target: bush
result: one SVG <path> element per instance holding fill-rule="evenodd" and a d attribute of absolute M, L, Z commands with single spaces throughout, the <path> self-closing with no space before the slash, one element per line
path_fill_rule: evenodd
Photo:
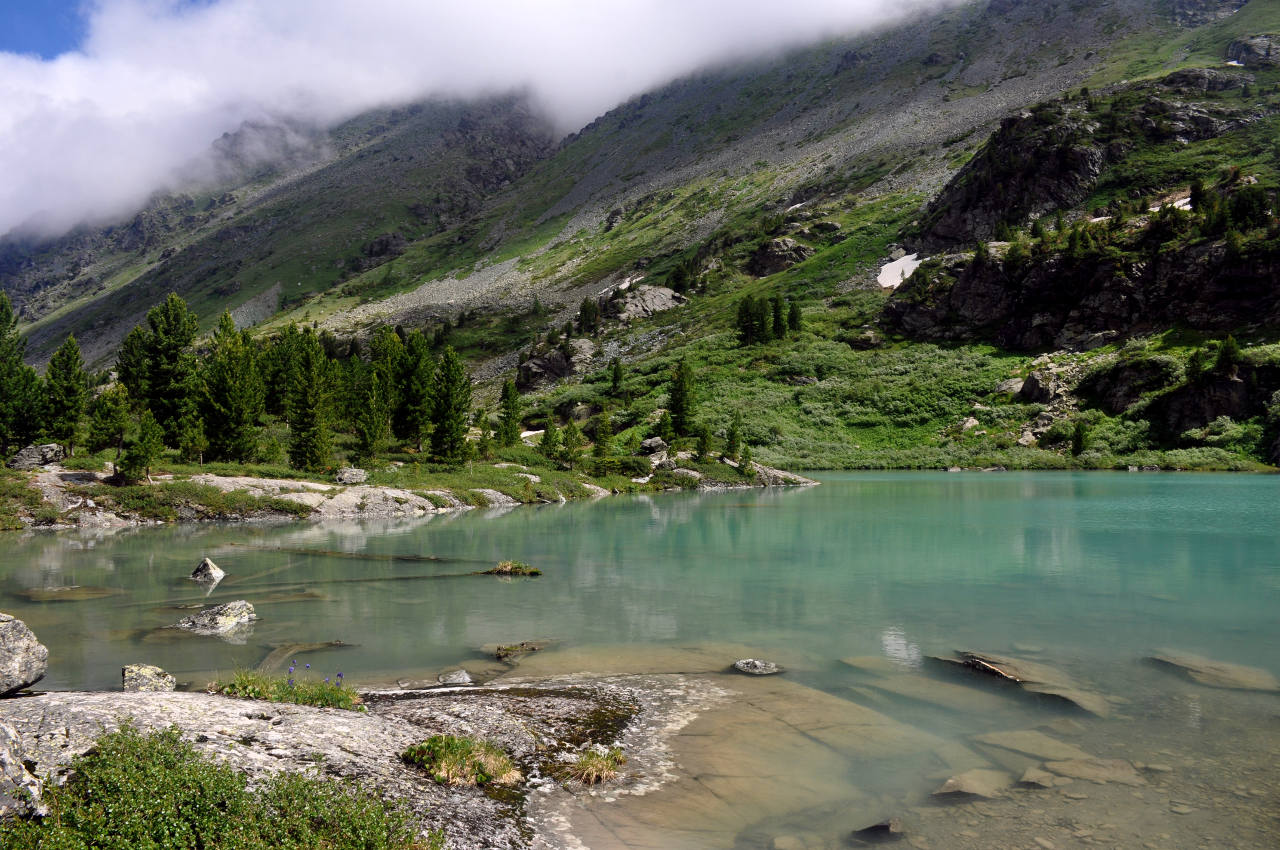
<path fill-rule="evenodd" d="M 505 560 L 498 563 L 494 568 L 484 571 L 485 575 L 516 576 L 538 576 L 542 575 L 542 571 L 526 563 L 512 560 Z"/>
<path fill-rule="evenodd" d="M 581 753 L 575 762 L 565 766 L 563 773 L 564 778 L 573 779 L 589 785 L 596 784 L 616 778 L 620 766 L 626 762 L 626 758 L 618 747 L 613 747 L 606 750 L 592 748 Z"/>
<path fill-rule="evenodd" d="M 90 752 L 73 760 L 70 778 L 64 786 L 46 784 L 43 799 L 50 813 L 43 819 L 0 821 L 0 846 L 10 848 L 158 848 L 233 847 L 248 850 L 298 850 L 323 846 L 332 850 L 437 850 L 444 845 L 440 834 L 421 840 L 406 808 L 375 797 L 349 783 L 295 774 L 278 774 L 252 792 L 244 775 L 197 752 L 176 728 L 146 734 L 129 725 L 99 738 Z"/>
<path fill-rule="evenodd" d="M 428 772 L 438 784 L 454 786 L 484 785 L 489 783 L 508 784 L 518 781 L 521 777 L 512 760 L 502 749 L 491 743 L 470 738 L 448 735 L 436 735 L 422 743 L 409 747 L 401 756 L 403 760 Z"/>
<path fill-rule="evenodd" d="M 343 673 L 337 673 L 332 682 L 328 676 L 323 681 L 312 678 L 294 678 L 292 665 L 289 676 L 272 676 L 250 671 L 238 671 L 230 682 L 217 681 L 209 686 L 209 692 L 235 697 L 359 711 L 366 710 L 357 691 L 342 681 Z"/>

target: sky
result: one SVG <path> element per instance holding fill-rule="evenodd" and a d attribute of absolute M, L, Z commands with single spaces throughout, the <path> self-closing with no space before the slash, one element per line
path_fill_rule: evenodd
<path fill-rule="evenodd" d="M 887 24 L 913 13 L 962 0 L 613 0 L 0 0 L 0 232 L 54 236 L 83 222 L 100 223 L 131 216 L 157 192 L 179 190 L 201 172 L 214 139 L 249 122 L 290 122 L 325 128 L 374 107 L 399 104 L 431 96 L 472 97 L 526 90 L 565 132 L 575 130 L 627 98 L 703 67 Z"/>

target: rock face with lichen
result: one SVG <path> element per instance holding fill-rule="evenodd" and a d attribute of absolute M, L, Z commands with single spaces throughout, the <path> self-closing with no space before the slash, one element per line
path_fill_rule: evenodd
<path fill-rule="evenodd" d="M 16 730 L 8 723 L 0 721 L 0 819 L 11 816 L 24 816 L 41 812 L 40 799 L 43 784 L 26 767 L 27 758 L 22 742 Z"/>
<path fill-rule="evenodd" d="M 159 667 L 143 664 L 134 664 L 122 667 L 122 683 L 124 692 L 162 692 L 175 690 L 176 682 L 174 677 Z"/>
<path fill-rule="evenodd" d="M 0 613 L 0 697 L 9 696 L 40 681 L 47 671 L 48 651 L 38 640 L 34 634 L 22 621 L 7 614 Z"/>
<path fill-rule="evenodd" d="M 209 607 L 181 619 L 175 624 L 176 628 L 202 635 L 216 636 L 234 642 L 242 642 L 252 628 L 252 624 L 257 618 L 252 605 L 243 599 Z"/>

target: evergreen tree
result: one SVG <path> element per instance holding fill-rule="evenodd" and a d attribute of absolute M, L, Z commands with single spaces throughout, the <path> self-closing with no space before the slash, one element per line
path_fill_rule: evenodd
<path fill-rule="evenodd" d="M 654 428 L 653 435 L 660 438 L 669 444 L 674 441 L 676 435 L 671 415 L 668 410 L 664 410 L 660 416 Z"/>
<path fill-rule="evenodd" d="M 374 334 L 369 344 L 371 366 L 379 378 L 379 391 L 382 395 L 381 402 L 391 417 L 391 428 L 398 440 L 415 440 L 409 408 L 410 404 L 407 388 L 410 365 L 405 341 L 391 326 L 381 326 Z M 370 390 L 362 382 L 362 394 Z"/>
<path fill-rule="evenodd" d="M 595 332 L 600 324 L 600 308 L 598 302 L 591 298 L 586 298 L 581 302 L 578 319 L 579 329 L 585 335 L 589 335 Z"/>
<path fill-rule="evenodd" d="M 739 465 L 739 471 L 744 475 L 754 477 L 753 461 L 749 443 L 744 443 L 742 449 L 741 457 Z"/>
<path fill-rule="evenodd" d="M 1222 373 L 1229 373 L 1234 371 L 1242 359 L 1242 350 L 1233 335 L 1228 334 L 1219 349 L 1215 365 L 1215 370 Z"/>
<path fill-rule="evenodd" d="M 329 425 L 330 384 L 329 363 L 314 333 L 308 327 L 298 336 L 296 347 L 297 361 L 290 388 L 288 406 L 292 433 L 288 452 L 291 465 L 301 469 L 319 469 L 330 461 L 331 439 Z"/>
<path fill-rule="evenodd" d="M 90 451 L 96 452 L 113 445 L 117 448 L 115 460 L 119 460 L 123 448 L 125 431 L 127 427 L 130 403 L 127 392 L 122 384 L 115 384 L 99 394 L 90 406 L 90 424 L 86 442 Z"/>
<path fill-rule="evenodd" d="M 739 300 L 738 306 L 737 321 L 739 340 L 743 346 L 750 346 L 758 340 L 758 332 L 754 324 L 753 317 L 752 300 L 749 296 Z"/>
<path fill-rule="evenodd" d="M 742 421 L 740 412 L 735 412 L 732 419 L 726 435 L 726 445 L 724 455 L 731 459 L 738 459 L 741 446 L 741 427 Z"/>
<path fill-rule="evenodd" d="M 609 457 L 612 453 L 612 443 L 614 435 L 610 416 L 606 411 L 598 416 L 595 428 L 593 452 L 594 457 L 603 459 Z"/>
<path fill-rule="evenodd" d="M 554 418 L 548 417 L 544 432 L 539 447 L 540 453 L 549 459 L 559 459 L 561 447 L 561 435 Z"/>
<path fill-rule="evenodd" d="M 711 455 L 711 438 L 710 429 L 704 425 L 698 431 L 698 435 L 696 447 L 696 454 L 699 461 L 705 462 L 709 460 Z"/>
<path fill-rule="evenodd" d="M 370 369 L 364 375 L 359 394 L 359 405 L 353 422 L 356 436 L 356 456 L 363 460 L 372 460 L 381 449 L 390 432 L 390 424 L 389 393 L 387 389 L 388 378 L 385 373 L 377 369 Z"/>
<path fill-rule="evenodd" d="M 145 478 L 150 479 L 151 468 L 163 450 L 163 431 L 150 410 L 144 409 L 139 416 L 139 427 L 136 437 L 127 443 L 118 468 L 119 473 L 125 481 L 135 483 Z"/>
<path fill-rule="evenodd" d="M 789 304 L 787 320 L 788 329 L 793 334 L 798 334 L 802 327 L 802 315 L 799 303 L 793 300 Z"/>
<path fill-rule="evenodd" d="M 580 429 L 574 420 L 570 419 L 563 430 L 561 437 L 561 458 L 569 469 L 574 469 L 581 459 L 582 451 L 586 441 Z"/>
<path fill-rule="evenodd" d="M 429 342 L 421 331 L 415 330 L 406 336 L 401 389 L 398 406 L 393 416 L 393 431 L 398 438 L 411 441 L 420 452 L 425 439 L 431 434 L 434 397 L 435 365 Z"/>
<path fill-rule="evenodd" d="M 693 374 L 685 359 L 681 358 L 673 369 L 670 389 L 668 409 L 670 413 L 673 430 L 677 436 L 688 436 L 692 431 L 692 421 L 694 412 L 693 385 Z"/>
<path fill-rule="evenodd" d="M 623 393 L 624 372 L 619 358 L 615 357 L 611 360 L 610 367 L 610 395 L 615 398 L 621 397 Z"/>
<path fill-rule="evenodd" d="M 775 339 L 784 339 L 787 334 L 787 329 L 784 302 L 781 293 L 776 293 L 770 298 L 771 316 L 771 336 Z"/>
<path fill-rule="evenodd" d="M 146 315 L 151 332 L 146 341 L 147 373 L 146 403 L 164 432 L 166 440 L 176 444 L 178 422 L 182 414 L 185 389 L 190 386 L 190 375 L 197 365 L 189 350 L 198 331 L 198 320 L 181 297 L 171 292 L 163 304 L 152 308 Z"/>
<path fill-rule="evenodd" d="M 224 312 L 212 340 L 212 348 L 204 365 L 202 402 L 204 427 L 211 456 L 216 459 L 243 462 L 254 458 L 258 443 L 258 421 L 264 407 L 265 387 L 258 369 L 258 356 L 247 334 L 237 331 L 229 313 Z"/>
<path fill-rule="evenodd" d="M 195 402 L 195 397 L 191 396 L 183 408 L 178 420 L 176 432 L 176 446 L 181 460 L 190 463 L 203 463 L 204 453 L 208 450 L 209 442 L 206 432 L 205 422 Z"/>
<path fill-rule="evenodd" d="M 514 382 L 509 379 L 504 382 L 501 392 L 500 403 L 499 424 L 497 434 L 497 441 L 500 446 L 505 447 L 513 446 L 519 441 L 521 430 L 521 406 L 520 395 Z"/>
<path fill-rule="evenodd" d="M 292 322 L 284 328 L 279 336 L 274 338 L 258 352 L 258 370 L 265 388 L 264 405 L 267 412 L 282 419 L 286 425 L 290 425 L 289 402 L 291 390 L 296 378 L 300 332 Z"/>
<path fill-rule="evenodd" d="M 149 334 L 142 326 L 135 326 L 125 337 L 117 357 L 116 370 L 119 382 L 126 390 L 129 398 L 133 404 L 145 404 L 149 390 Z"/>
<path fill-rule="evenodd" d="M 69 454 L 73 454 L 76 432 L 87 402 L 88 388 L 79 346 L 73 335 L 68 337 L 50 360 L 45 380 L 46 429 L 55 440 L 66 445 Z"/>
<path fill-rule="evenodd" d="M 456 462 L 462 460 L 465 448 L 468 416 L 471 399 L 471 388 L 469 379 L 459 357 L 451 346 L 446 346 L 442 352 L 435 385 L 431 420 L 432 424 L 431 445 L 433 455 L 447 462 Z"/>
<path fill-rule="evenodd" d="M 488 412 L 482 408 L 476 412 L 474 423 L 479 430 L 479 437 L 475 445 L 475 453 L 479 458 L 487 460 L 492 459 L 494 455 L 494 433 L 489 420 Z"/>
<path fill-rule="evenodd" d="M 42 428 L 41 413 L 43 402 L 39 377 L 33 369 L 24 363 L 26 340 L 17 332 L 17 320 L 7 295 L 0 290 L 0 453 L 6 454 L 13 443 L 23 444 Z"/>

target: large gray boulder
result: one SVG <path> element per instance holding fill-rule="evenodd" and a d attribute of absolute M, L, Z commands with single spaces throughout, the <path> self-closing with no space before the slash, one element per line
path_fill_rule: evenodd
<path fill-rule="evenodd" d="M 134 664 L 122 667 L 122 683 L 124 692 L 163 692 L 176 690 L 176 681 L 173 676 L 157 666 L 142 664 Z"/>
<path fill-rule="evenodd" d="M 257 618 L 252 605 L 243 599 L 209 607 L 183 618 L 175 624 L 175 628 L 186 630 L 196 634 L 220 637 L 231 642 L 238 642 L 242 643 L 252 629 L 252 624 Z"/>
<path fill-rule="evenodd" d="M 34 634 L 22 621 L 7 614 L 0 613 L 0 697 L 8 696 L 34 684 L 43 678 L 47 670 L 48 649 L 39 642 Z"/>
<path fill-rule="evenodd" d="M 8 722 L 0 721 L 0 819 L 15 816 L 19 817 L 44 813 L 40 801 L 42 784 L 26 767 L 26 754 L 21 740 L 16 730 Z"/>
<path fill-rule="evenodd" d="M 335 476 L 336 483 L 344 485 L 353 485 L 365 483 L 368 477 L 368 473 L 363 469 L 352 467 L 343 467 L 338 470 Z"/>
<path fill-rule="evenodd" d="M 686 297 L 667 287 L 647 285 L 640 285 L 634 289 L 626 291 L 622 296 L 608 302 L 605 309 L 607 314 L 623 322 L 644 318 L 669 310 L 686 303 Z"/>
<path fill-rule="evenodd" d="M 55 443 L 39 445 L 29 445 L 21 450 L 9 461 L 8 466 L 14 470 L 31 471 L 45 465 L 59 462 L 65 459 L 67 453 L 63 447 Z"/>

